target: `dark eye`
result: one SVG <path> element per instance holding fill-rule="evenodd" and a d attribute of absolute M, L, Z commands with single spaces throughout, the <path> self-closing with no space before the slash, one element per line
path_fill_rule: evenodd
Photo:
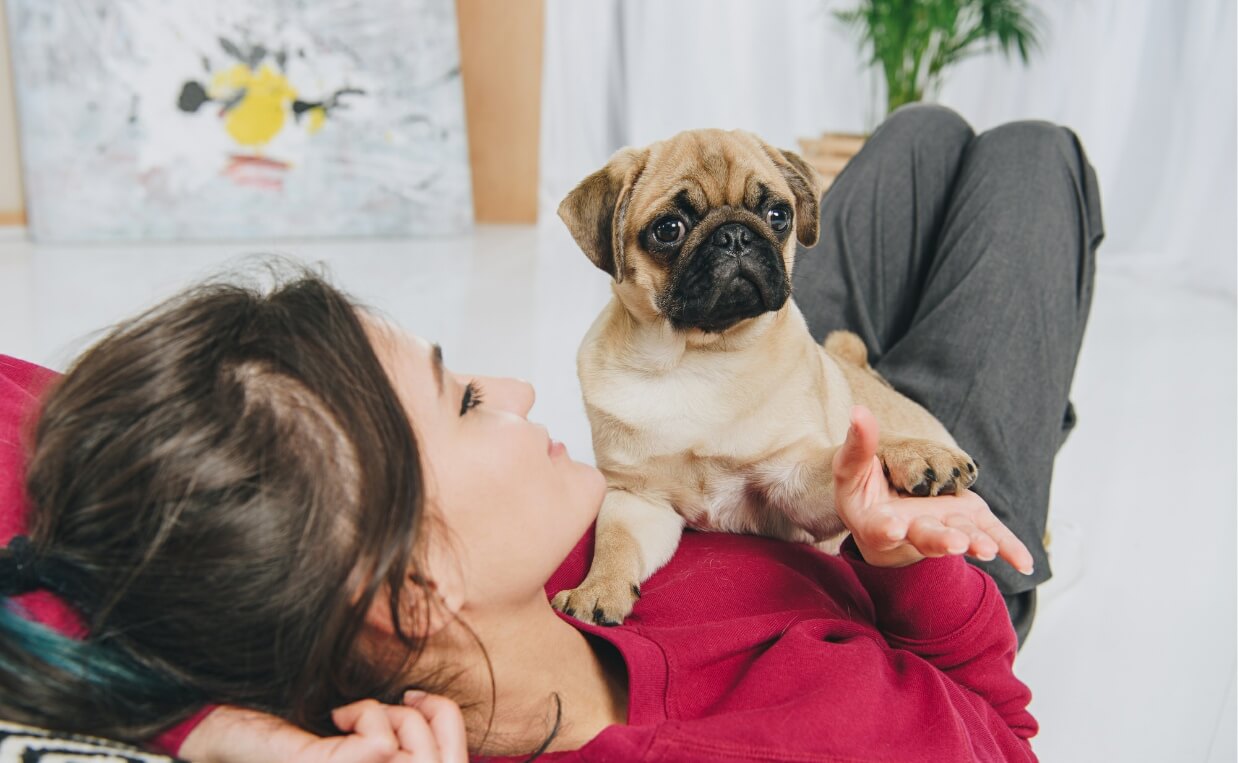
<path fill-rule="evenodd" d="M 785 231 L 791 222 L 791 211 L 787 206 L 779 204 L 773 207 L 767 212 L 766 217 L 767 221 L 773 230 L 778 231 Z"/>
<path fill-rule="evenodd" d="M 666 245 L 676 245 L 685 237 L 686 227 L 682 220 L 673 216 L 666 216 L 655 221 L 652 230 L 654 238 L 660 243 Z"/>
<path fill-rule="evenodd" d="M 465 388 L 461 403 L 460 415 L 463 416 L 471 409 L 479 405 L 483 402 L 481 387 L 476 382 L 470 381 Z"/>

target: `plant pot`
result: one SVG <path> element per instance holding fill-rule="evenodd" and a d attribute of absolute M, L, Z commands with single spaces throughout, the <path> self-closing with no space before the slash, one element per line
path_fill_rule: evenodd
<path fill-rule="evenodd" d="M 867 139 L 868 135 L 849 133 L 832 133 L 828 132 L 814 138 L 799 138 L 798 142 L 804 159 L 818 170 L 824 181 L 824 189 L 827 190 L 853 156 L 859 152 Z"/>

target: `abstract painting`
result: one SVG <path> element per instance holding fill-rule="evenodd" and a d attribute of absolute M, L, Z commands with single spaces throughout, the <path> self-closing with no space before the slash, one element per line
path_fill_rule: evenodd
<path fill-rule="evenodd" d="M 7 0 L 30 229 L 37 241 L 69 241 L 443 235 L 463 230 L 472 218 L 456 19 L 451 0 Z"/>

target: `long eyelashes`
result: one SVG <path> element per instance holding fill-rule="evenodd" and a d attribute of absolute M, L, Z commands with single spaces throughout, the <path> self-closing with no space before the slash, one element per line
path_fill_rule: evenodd
<path fill-rule="evenodd" d="M 474 381 L 470 381 L 466 385 L 461 405 L 460 415 L 463 416 L 470 410 L 483 402 L 483 391 L 480 385 Z"/>

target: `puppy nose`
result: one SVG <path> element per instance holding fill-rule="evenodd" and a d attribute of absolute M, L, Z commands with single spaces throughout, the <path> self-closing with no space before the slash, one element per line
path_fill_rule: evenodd
<path fill-rule="evenodd" d="M 740 223 L 728 223 L 717 227 L 711 237 L 711 242 L 715 245 L 737 252 L 754 241 L 754 234 L 748 227 Z"/>

